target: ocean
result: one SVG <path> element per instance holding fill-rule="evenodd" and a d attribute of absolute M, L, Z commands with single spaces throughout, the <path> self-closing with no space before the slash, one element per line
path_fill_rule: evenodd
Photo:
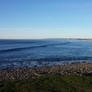
<path fill-rule="evenodd" d="M 68 64 L 72 63 L 81 62 L 92 61 L 92 41 L 80 40 L 56 40 L 52 39 L 54 40 L 46 39 L 48 40 L 0 40 L 0 69 L 9 68 L 16 68 L 27 67 L 38 66 L 51 65 L 55 65 Z"/>

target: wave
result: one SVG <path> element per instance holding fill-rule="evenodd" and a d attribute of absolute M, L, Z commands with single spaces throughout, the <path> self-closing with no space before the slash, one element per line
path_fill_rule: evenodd
<path fill-rule="evenodd" d="M 32 59 L 34 60 L 19 62 L 21 61 L 15 61 L 11 62 L 7 61 L 6 63 L 2 62 L 0 64 L 0 69 L 4 69 L 9 68 L 7 69 L 11 68 L 9 69 L 13 68 L 17 68 L 28 67 L 38 66 L 51 65 L 58 65 L 67 64 L 71 64 L 72 63 L 73 64 L 74 63 L 87 62 L 92 60 L 92 57 L 83 57 L 85 58 L 81 57 L 77 58 L 74 60 L 73 61 L 71 57 L 69 58 L 68 56 L 67 59 L 61 58 L 63 59 L 59 58 L 45 58 L 41 59 L 43 58 L 39 59 Z M 89 58 L 91 59 L 88 59 Z M 87 60 L 87 61 L 86 62 L 86 60 Z"/>
<path fill-rule="evenodd" d="M 83 56 L 85 57 L 79 56 L 81 57 L 49 57 L 45 58 L 33 59 L 29 60 L 32 61 L 43 61 L 41 62 L 46 61 L 51 61 L 49 62 L 54 61 L 70 61 L 75 60 L 73 61 L 78 60 L 92 60 L 92 57 Z"/>
<path fill-rule="evenodd" d="M 0 43 L 0 45 L 10 45 L 19 44 L 23 45 L 24 44 L 30 44 L 39 43 L 36 41 L 26 41 L 22 40 L 24 41 L 16 40 L 4 40 L 6 41 L 1 40 Z"/>
<path fill-rule="evenodd" d="M 69 44 L 71 42 L 66 42 L 64 43 L 52 44 L 39 45 L 28 47 L 15 48 L 12 48 L 4 50 L 0 50 L 0 53 L 10 52 L 15 51 L 19 51 L 28 49 L 37 48 L 46 47 L 51 46 L 64 45 Z"/>
<path fill-rule="evenodd" d="M 28 49 L 41 47 L 46 47 L 46 45 L 41 45 L 43 46 L 33 46 L 29 47 L 17 48 L 13 48 L 4 50 L 0 50 L 0 53 L 8 52 L 15 51 L 19 51 Z"/>

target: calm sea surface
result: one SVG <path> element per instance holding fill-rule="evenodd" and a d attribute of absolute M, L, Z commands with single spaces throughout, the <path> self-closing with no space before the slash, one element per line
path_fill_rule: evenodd
<path fill-rule="evenodd" d="M 21 67 L 29 67 L 37 65 L 38 66 L 46 65 L 63 64 L 67 64 L 73 62 L 91 61 L 92 59 L 92 41 L 88 41 L 72 40 L 0 40 L 0 68 L 4 68 Z"/>

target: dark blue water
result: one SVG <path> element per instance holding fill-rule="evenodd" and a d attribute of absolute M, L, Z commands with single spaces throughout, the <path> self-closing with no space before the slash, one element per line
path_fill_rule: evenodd
<path fill-rule="evenodd" d="M 60 64 L 64 64 L 74 62 L 91 61 L 92 59 L 92 42 L 90 41 L 71 40 L 0 40 L 0 68 L 19 67 L 30 67 L 36 65 L 41 66 L 39 65 L 44 65 L 49 64 L 47 65 Z"/>

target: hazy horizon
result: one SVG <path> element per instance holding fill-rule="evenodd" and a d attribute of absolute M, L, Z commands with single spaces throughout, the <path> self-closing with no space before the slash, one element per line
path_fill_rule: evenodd
<path fill-rule="evenodd" d="M 0 2 L 0 39 L 37 39 L 60 38 L 58 39 L 67 38 L 87 38 L 92 39 L 92 11 L 91 13 L 92 7 L 92 1 L 90 0 L 25 0 L 6 0 L 2 1 L 2 0 Z"/>

